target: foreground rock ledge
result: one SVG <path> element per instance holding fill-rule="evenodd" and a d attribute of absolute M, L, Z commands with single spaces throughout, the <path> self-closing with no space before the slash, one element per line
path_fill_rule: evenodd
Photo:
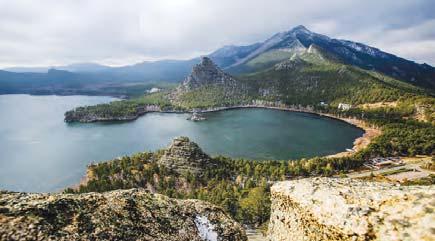
<path fill-rule="evenodd" d="M 0 191 L 0 240 L 154 240 L 175 240 L 179 241 L 186 240 L 192 241 L 207 240 L 230 240 L 235 241 L 246 240 L 246 236 L 241 226 L 224 213 L 220 208 L 202 201 L 194 200 L 183 200 L 171 199 L 165 196 L 157 194 L 152 194 L 140 189 L 132 189 L 128 190 L 120 190 L 103 193 L 71 194 L 39 194 L 19 193 Z"/>
<path fill-rule="evenodd" d="M 402 187 L 384 183 L 367 182 L 351 179 L 314 178 L 276 183 L 271 189 L 272 201 L 272 210 L 268 234 L 269 240 L 294 240 L 423 240 L 435 240 L 435 186 L 425 186 Z"/>

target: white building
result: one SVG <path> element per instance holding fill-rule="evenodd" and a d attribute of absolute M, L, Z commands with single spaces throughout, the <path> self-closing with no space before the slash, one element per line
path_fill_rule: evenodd
<path fill-rule="evenodd" d="M 161 91 L 161 89 L 153 87 L 154 88 L 149 89 L 151 90 L 146 90 L 146 93 L 156 93 Z"/>
<path fill-rule="evenodd" d="M 353 105 L 343 103 L 339 103 L 338 108 L 339 109 L 345 111 L 349 110 L 352 106 Z"/>

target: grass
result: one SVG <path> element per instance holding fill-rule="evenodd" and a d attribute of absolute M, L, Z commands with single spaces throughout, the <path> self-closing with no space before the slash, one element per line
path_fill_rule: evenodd
<path fill-rule="evenodd" d="M 290 52 L 289 52 L 277 50 L 273 51 L 270 51 L 260 55 L 257 57 L 251 60 L 246 64 L 251 67 L 255 67 L 267 65 L 270 65 L 290 58 L 293 54 Z"/>
<path fill-rule="evenodd" d="M 430 176 L 423 178 L 422 178 L 415 180 L 408 180 L 400 184 L 403 185 L 407 186 L 414 185 L 423 185 L 427 186 L 430 185 L 434 185 L 435 183 L 435 175 L 433 174 L 430 175 Z"/>
<path fill-rule="evenodd" d="M 412 169 L 404 168 L 400 168 L 400 169 L 388 171 L 386 172 L 384 172 L 380 175 L 385 176 L 393 175 L 405 172 L 413 171 Z"/>

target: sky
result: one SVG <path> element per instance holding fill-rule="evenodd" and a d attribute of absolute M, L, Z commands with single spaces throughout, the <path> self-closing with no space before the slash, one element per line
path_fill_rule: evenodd
<path fill-rule="evenodd" d="M 186 59 L 209 53 L 225 45 L 245 45 L 264 40 L 278 32 L 289 30 L 298 25 L 303 25 L 312 31 L 336 38 L 346 39 L 367 44 L 399 56 L 421 63 L 427 63 L 435 67 L 435 0 L 302 0 L 165 0 L 27 0 L 0 0 L 0 68 L 19 66 L 52 66 L 83 62 L 92 62 L 115 66 L 131 64 L 147 60 L 172 59 Z"/>

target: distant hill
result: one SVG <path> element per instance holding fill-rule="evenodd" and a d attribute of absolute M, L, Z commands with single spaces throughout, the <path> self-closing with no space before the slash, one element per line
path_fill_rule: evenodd
<path fill-rule="evenodd" d="M 77 94 L 98 95 L 134 96 L 143 94 L 145 90 L 154 87 L 163 87 L 181 81 L 191 70 L 193 66 L 200 58 L 186 61 L 182 60 L 169 60 L 150 62 L 145 62 L 129 66 L 117 67 L 110 67 L 92 64 L 77 64 L 61 67 L 43 69 L 39 68 L 34 72 L 25 72 L 34 69 L 21 68 L 17 68 L 16 72 L 0 70 L 0 94 L 15 94 L 19 93 L 34 94 L 48 94 L 71 95 Z"/>
<path fill-rule="evenodd" d="M 41 67 L 17 67 L 5 68 L 4 70 L 6 71 L 18 73 L 46 73 L 51 69 L 63 70 L 73 72 L 96 72 L 110 69 L 111 67 L 94 63 L 75 63 L 77 64 L 72 64 L 64 66 Z"/>

